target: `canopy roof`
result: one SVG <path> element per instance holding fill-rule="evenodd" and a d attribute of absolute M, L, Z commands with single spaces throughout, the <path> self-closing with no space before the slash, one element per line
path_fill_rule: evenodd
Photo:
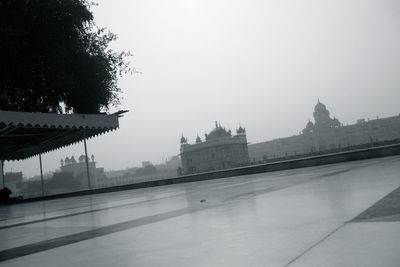
<path fill-rule="evenodd" d="M 127 111 L 122 111 L 112 114 L 61 114 L 0 111 L 0 160 L 18 160 L 27 158 L 67 146 L 83 140 L 85 137 L 88 138 L 119 128 L 118 118 Z"/>

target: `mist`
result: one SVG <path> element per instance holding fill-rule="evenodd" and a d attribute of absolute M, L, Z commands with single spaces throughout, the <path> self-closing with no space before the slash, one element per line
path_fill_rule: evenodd
<path fill-rule="evenodd" d="M 119 83 L 124 92 L 121 105 L 110 112 L 120 109 L 131 110 L 120 121 L 120 129 L 88 141 L 88 152 L 95 155 L 97 162 L 108 170 L 117 170 L 140 165 L 142 161 L 161 162 L 168 157 L 179 154 L 179 140 L 182 134 L 192 143 L 198 134 L 202 136 L 213 128 L 216 120 L 226 127 L 235 130 L 240 124 L 246 128 L 248 141 L 254 143 L 298 134 L 312 116 L 313 109 L 318 99 L 326 105 L 330 112 L 345 124 L 355 123 L 357 119 L 399 115 L 400 53 L 400 3 L 396 1 L 217 1 L 196 1 L 192 0 L 166 1 L 106 1 L 102 0 L 93 9 L 98 26 L 107 28 L 119 37 L 112 48 L 132 51 L 131 64 L 138 72 L 121 78 Z M 83 153 L 83 144 L 45 154 L 44 164 L 47 171 L 52 171 L 59 166 L 60 159 L 73 155 L 78 156 Z M 21 169 L 30 175 L 39 174 L 36 158 L 30 160 L 15 162 L 6 162 L 5 171 Z"/>

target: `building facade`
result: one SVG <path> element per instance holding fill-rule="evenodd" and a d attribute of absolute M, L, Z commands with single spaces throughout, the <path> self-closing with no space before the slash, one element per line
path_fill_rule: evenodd
<path fill-rule="evenodd" d="M 182 136 L 181 143 L 180 153 L 182 165 L 182 174 L 189 174 L 224 169 L 245 165 L 249 163 L 249 158 L 247 146 L 246 130 L 240 126 L 236 131 L 236 135 L 232 135 L 231 130 L 228 131 L 216 122 L 216 126 L 210 133 L 205 135 L 205 140 L 203 141 L 198 135 L 194 144 L 189 144 L 186 138 Z"/>
<path fill-rule="evenodd" d="M 88 170 L 89 172 L 90 181 L 93 188 L 97 187 L 98 180 L 104 177 L 104 168 L 97 168 L 94 156 L 92 154 L 91 161 L 88 157 L 87 162 L 87 166 L 86 163 L 85 156 L 81 155 L 78 159 L 78 161 L 75 160 L 74 155 L 70 158 L 66 157 L 64 161 L 61 158 L 60 164 L 61 164 L 59 172 L 55 172 L 53 176 L 53 180 L 68 180 L 68 178 L 74 181 L 75 184 L 80 188 L 84 188 L 88 186 Z"/>
<path fill-rule="evenodd" d="M 332 150 L 345 149 L 367 144 L 372 145 L 380 143 L 400 141 L 400 115 L 386 118 L 379 118 L 371 120 L 366 120 L 362 119 L 351 125 L 343 125 L 337 118 L 331 118 L 330 114 L 325 105 L 318 100 L 313 112 L 314 122 L 309 121 L 306 125 L 301 134 L 285 138 L 280 138 L 269 141 L 249 145 L 249 154 L 252 161 L 259 161 L 303 154 L 307 154 Z"/>

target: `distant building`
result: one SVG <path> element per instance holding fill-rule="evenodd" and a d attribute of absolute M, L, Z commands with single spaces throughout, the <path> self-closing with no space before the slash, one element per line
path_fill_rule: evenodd
<path fill-rule="evenodd" d="M 168 159 L 164 162 L 160 164 L 153 165 L 150 161 L 142 161 L 142 167 L 135 167 L 123 170 L 115 171 L 111 171 L 105 172 L 103 177 L 96 179 L 97 183 L 97 187 L 101 188 L 102 187 L 118 186 L 130 184 L 135 183 L 157 180 L 165 178 L 175 177 L 177 173 L 177 169 L 180 165 L 180 160 L 179 156 L 173 156 Z"/>
<path fill-rule="evenodd" d="M 344 126 L 337 118 L 331 118 L 330 114 L 325 105 L 318 100 L 313 112 L 314 122 L 309 121 L 306 126 L 299 135 L 285 138 L 280 138 L 269 141 L 248 145 L 249 153 L 251 160 L 258 161 L 310 153 L 334 150 L 347 149 L 367 144 L 372 145 L 379 143 L 400 141 L 400 116 L 370 120 L 360 119 L 355 124 Z"/>
<path fill-rule="evenodd" d="M 78 163 L 75 159 L 73 155 L 71 158 L 66 157 L 65 159 L 60 161 L 61 165 L 60 168 L 60 172 L 54 173 L 53 180 L 56 182 L 58 179 L 60 182 L 60 184 L 65 184 L 65 180 L 70 180 L 72 184 L 72 180 L 79 188 L 87 187 L 88 183 L 87 174 L 87 167 L 84 154 L 78 158 Z M 95 160 L 93 154 L 90 161 L 89 157 L 87 160 L 88 162 L 90 180 L 92 188 L 97 186 L 97 180 L 98 180 L 104 177 L 104 168 L 97 168 Z M 61 180 L 64 180 L 62 183 Z"/>
<path fill-rule="evenodd" d="M 160 164 L 155 166 L 156 167 L 158 172 L 164 174 L 168 177 L 176 176 L 177 175 L 177 171 L 180 167 L 181 169 L 181 160 L 178 154 L 174 156 L 170 157 Z"/>
<path fill-rule="evenodd" d="M 142 164 L 142 168 L 152 165 L 154 165 L 149 161 L 143 161 Z"/>
<path fill-rule="evenodd" d="M 216 126 L 210 133 L 205 135 L 205 139 L 203 142 L 199 136 L 197 136 L 195 144 L 188 144 L 187 139 L 182 135 L 180 153 L 182 164 L 182 173 L 186 174 L 210 171 L 235 167 L 244 165 L 249 162 L 249 157 L 247 147 L 246 130 L 240 126 L 237 130 L 237 135 L 232 135 L 230 130 L 228 131 L 216 122 Z"/>

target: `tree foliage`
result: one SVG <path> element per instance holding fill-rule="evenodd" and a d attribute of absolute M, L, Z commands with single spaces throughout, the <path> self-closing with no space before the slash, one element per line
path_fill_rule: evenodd
<path fill-rule="evenodd" d="M 104 28 L 98 28 L 94 22 L 90 8 L 92 4 L 85 0 L 0 0 L 0 110 L 60 113 L 65 112 L 88 113 L 97 113 L 119 103 L 119 95 L 121 91 L 117 84 L 118 77 L 131 71 L 126 59 L 130 52 L 116 52 L 109 48 L 110 43 L 118 37 Z"/>

